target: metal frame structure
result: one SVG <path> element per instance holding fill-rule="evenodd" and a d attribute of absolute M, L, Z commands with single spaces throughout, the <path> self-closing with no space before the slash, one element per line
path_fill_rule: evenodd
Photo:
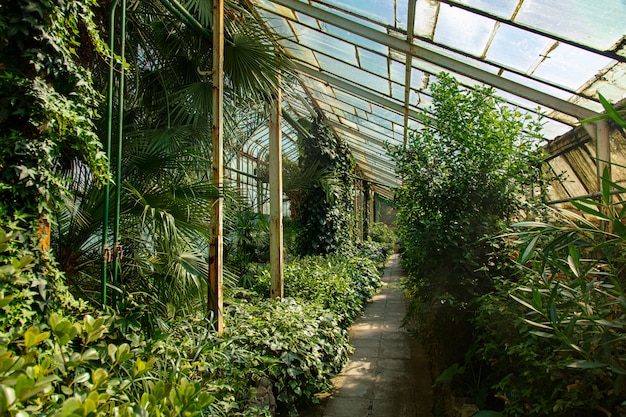
<path fill-rule="evenodd" d="M 626 96 L 626 51 L 625 32 L 626 4 L 607 0 L 592 4 L 582 0 L 570 0 L 557 4 L 549 0 L 506 0 L 495 2 L 480 0 L 375 0 L 366 2 L 351 0 L 249 0 L 269 26 L 282 37 L 280 45 L 293 60 L 298 84 L 286 96 L 307 98 L 308 106 L 286 107 L 295 112 L 293 119 L 308 116 L 313 110 L 323 114 L 332 130 L 351 148 L 359 167 L 367 178 L 378 182 L 373 191 L 389 198 L 400 180 L 394 176 L 395 167 L 386 152 L 386 145 L 405 145 L 410 132 L 419 130 L 422 117 L 428 117 L 430 101 L 429 86 L 439 72 L 448 72 L 468 88 L 478 85 L 493 87 L 498 95 L 510 106 L 533 117 L 544 116 L 545 145 L 574 128 L 583 119 L 593 118 L 604 110 L 597 99 L 600 92 L 614 102 Z M 600 160 L 610 164 L 609 134 L 606 128 L 591 125 L 586 127 L 604 152 Z M 596 158 L 593 162 L 600 172 L 602 163 Z"/>
<path fill-rule="evenodd" d="M 598 178 L 607 166 L 618 182 L 626 180 L 625 135 L 603 119 L 577 128 L 581 119 L 594 118 L 604 111 L 597 95 L 601 93 L 614 104 L 626 97 L 626 2 L 610 0 L 567 0 L 561 3 L 550 0 L 322 0 L 244 0 L 272 30 L 282 36 L 277 45 L 293 60 L 295 83 L 285 83 L 285 92 L 277 92 L 271 123 L 259 129 L 237 153 L 236 166 L 224 162 L 223 125 L 223 0 L 213 1 L 214 30 L 209 33 L 177 0 L 161 0 L 162 4 L 188 26 L 210 39 L 215 44 L 213 62 L 219 64 L 212 70 L 213 102 L 212 116 L 213 164 L 212 180 L 215 187 L 224 188 L 224 169 L 238 175 L 255 176 L 254 170 L 268 159 L 270 166 L 270 211 L 273 223 L 273 246 L 272 289 L 275 296 L 282 296 L 282 240 L 280 236 L 282 213 L 281 158 L 298 159 L 296 135 L 306 134 L 296 121 L 322 114 L 333 133 L 348 145 L 357 162 L 358 181 L 364 181 L 362 199 L 363 217 L 373 220 L 372 208 L 379 197 L 387 201 L 399 183 L 393 162 L 387 155 L 387 146 L 406 146 L 409 135 L 419 131 L 425 118 L 430 117 L 431 84 L 440 72 L 449 72 L 466 88 L 490 85 L 506 105 L 532 117 L 544 117 L 545 148 L 552 154 L 546 159 L 548 169 L 557 174 L 565 172 L 569 178 L 555 187 L 553 202 L 563 202 L 581 195 L 592 196 L 599 190 Z M 218 331 L 222 331 L 223 205 L 221 197 L 214 200 L 211 221 L 214 239 L 211 243 L 208 305 L 214 311 Z M 112 250 L 109 246 L 109 185 L 106 190 L 103 242 L 102 302 L 107 305 L 108 267 L 113 257 L 113 284 L 117 282 L 118 263 L 122 253 L 119 243 L 119 177 L 116 181 L 116 201 Z M 112 57 L 109 79 L 106 150 L 111 155 L 115 61 Z M 123 90 L 123 66 L 119 71 L 117 173 L 121 172 Z M 115 12 L 120 0 L 113 0 L 111 7 L 110 49 L 115 50 Z M 121 1 L 120 56 L 124 56 L 125 0 Z M 257 188 L 258 206 L 262 209 L 264 190 Z M 242 159 L 248 159 L 243 170 Z"/>

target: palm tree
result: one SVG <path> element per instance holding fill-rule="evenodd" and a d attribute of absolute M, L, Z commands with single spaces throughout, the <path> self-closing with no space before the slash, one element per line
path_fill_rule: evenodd
<path fill-rule="evenodd" d="M 204 32 L 188 27 L 159 0 L 129 1 L 126 45 L 129 74 L 126 80 L 120 226 L 124 256 L 121 262 L 124 291 L 137 295 L 134 299 L 151 306 L 177 305 L 195 308 L 204 301 L 206 286 L 210 202 L 217 192 L 209 182 L 210 160 L 211 80 L 204 71 L 212 67 L 212 40 Z M 228 156 L 238 152 L 242 144 L 267 118 L 268 111 L 266 103 L 278 86 L 279 74 L 289 69 L 285 59 L 277 50 L 273 40 L 249 8 L 235 1 L 226 3 L 225 39 L 225 149 Z M 102 261 L 100 232 L 103 216 L 104 192 L 93 184 L 82 166 L 66 173 L 76 197 L 59 214 L 54 246 L 59 263 L 66 273 L 70 286 L 82 296 L 95 301 L 99 300 L 99 269 Z M 180 2 L 210 33 L 212 21 L 210 2 L 194 0 Z"/>

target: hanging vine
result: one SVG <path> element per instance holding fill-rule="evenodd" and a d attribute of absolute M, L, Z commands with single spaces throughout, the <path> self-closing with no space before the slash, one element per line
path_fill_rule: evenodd
<path fill-rule="evenodd" d="M 348 147 L 330 134 L 319 115 L 311 124 L 309 136 L 301 136 L 299 143 L 301 156 L 300 161 L 302 170 L 315 166 L 325 173 L 325 177 L 305 190 L 294 211 L 298 232 L 296 241 L 299 253 L 305 255 L 337 253 L 351 241 L 353 206 L 352 196 L 353 192 L 352 177 L 355 165 Z"/>
<path fill-rule="evenodd" d="M 96 5 L 95 1 L 69 2 L 58 0 L 27 1 L 23 0 L 1 0 L 0 6 L 0 228 L 20 234 L 22 238 L 15 242 L 14 254 L 32 253 L 35 265 L 33 278 L 37 284 L 40 306 L 49 303 L 51 298 L 46 293 L 47 281 L 52 279 L 57 287 L 63 285 L 55 279 L 57 272 L 48 252 L 49 232 L 52 214 L 59 206 L 68 188 L 68 176 L 64 174 L 77 166 L 89 167 L 91 177 L 102 184 L 107 178 L 105 158 L 94 125 L 101 96 L 92 86 L 91 72 L 86 68 L 92 67 L 96 58 L 106 50 L 99 37 L 92 9 Z M 3 283 L 2 292 L 20 291 L 13 284 Z M 55 287 L 54 293 L 58 298 L 62 291 Z"/>

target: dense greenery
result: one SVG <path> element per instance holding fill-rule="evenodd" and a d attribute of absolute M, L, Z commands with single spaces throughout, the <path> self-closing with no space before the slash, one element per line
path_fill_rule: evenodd
<path fill-rule="evenodd" d="M 450 366 L 463 363 L 467 352 L 472 345 L 473 333 L 470 323 L 475 311 L 477 298 L 492 291 L 494 286 L 493 276 L 508 274 L 505 252 L 497 250 L 499 243 L 489 238 L 502 232 L 504 224 L 524 209 L 528 211 L 535 196 L 529 192 L 540 180 L 540 154 L 534 150 L 539 137 L 540 124 L 505 105 L 497 99 L 492 89 L 480 87 L 465 90 L 455 79 L 441 73 L 436 83 L 431 86 L 433 100 L 431 112 L 422 116 L 423 128 L 412 133 L 406 147 L 391 148 L 391 154 L 397 162 L 397 169 L 403 184 L 396 192 L 398 233 L 402 243 L 402 260 L 408 275 L 406 286 L 412 301 L 411 315 L 406 320 L 419 329 L 431 356 L 434 377 L 442 375 L 444 380 L 451 371 L 443 372 Z M 439 412 L 450 412 L 452 395 L 445 385 L 439 384 L 437 393 Z"/>
<path fill-rule="evenodd" d="M 323 178 L 301 191 L 297 198 L 291 200 L 293 220 L 297 229 L 296 240 L 298 255 L 321 255 L 337 253 L 350 245 L 353 225 L 353 200 L 352 196 L 354 163 L 348 148 L 330 133 L 321 116 L 317 116 L 312 123 L 301 123 L 310 126 L 310 135 L 299 135 L 299 145 L 300 157 L 298 161 L 301 172 L 306 172 L 312 168 L 324 174 Z"/>
<path fill-rule="evenodd" d="M 572 203 L 576 212 L 562 210 L 549 212 L 546 221 L 533 221 L 514 224 L 510 239 L 509 252 L 518 262 L 520 273 L 501 281 L 497 291 L 482 298 L 476 321 L 476 328 L 479 335 L 476 356 L 491 365 L 489 377 L 484 386 L 492 384 L 506 402 L 503 415 L 623 416 L 626 401 L 625 374 L 626 345 L 624 341 L 624 311 L 626 307 L 625 281 L 626 262 L 623 255 L 626 248 L 626 213 L 623 202 L 615 202 L 611 190 L 626 191 L 624 187 L 610 181 L 607 169 L 602 177 L 602 197 L 598 200 L 580 199 Z M 604 101 L 608 113 L 622 128 L 626 126 L 621 116 Z"/>
<path fill-rule="evenodd" d="M 626 402 L 624 355 L 624 265 L 625 212 L 622 202 L 614 203 L 611 190 L 625 191 L 624 187 L 609 180 L 607 171 L 603 180 L 602 198 L 598 201 L 581 199 L 572 203 L 576 213 L 537 206 L 533 211 L 531 196 L 519 194 L 537 179 L 536 189 L 542 189 L 542 180 L 536 176 L 537 158 L 523 147 L 524 135 L 536 131 L 510 113 L 481 108 L 490 98 L 478 99 L 486 91 L 460 92 L 456 83 L 444 77 L 435 89 L 435 108 L 450 126 L 429 133 L 443 145 L 428 141 L 429 132 L 415 140 L 406 152 L 396 150 L 406 185 L 398 192 L 400 233 L 405 247 L 404 261 L 410 270 L 408 285 L 421 314 L 417 326 L 430 351 L 438 395 L 435 414 L 445 416 L 458 412 L 453 396 L 468 397 L 483 410 L 477 415 L 494 416 L 600 416 L 623 415 Z M 619 125 L 626 125 L 616 111 L 608 107 L 607 112 Z M 506 132 L 522 134 L 522 138 L 496 137 Z M 458 133 L 452 142 L 440 135 Z"/>
<path fill-rule="evenodd" d="M 372 242 L 376 242 L 382 244 L 389 252 L 393 252 L 398 242 L 397 236 L 395 230 L 390 227 L 384 223 L 380 222 L 373 222 L 369 227 L 369 237 Z"/>
<path fill-rule="evenodd" d="M 342 327 L 347 328 L 364 305 L 381 283 L 380 279 L 381 271 L 376 261 L 376 257 L 363 258 L 347 256 L 343 255 L 329 255 L 325 257 L 306 257 L 285 265 L 284 275 L 285 295 L 306 302 L 313 302 L 334 313 Z M 254 289 L 259 293 L 269 296 L 270 279 L 269 271 L 265 270 Z"/>
<path fill-rule="evenodd" d="M 264 300 L 251 293 L 233 300 L 226 313 L 227 333 L 219 338 L 211 329 L 208 320 L 200 315 L 185 315 L 164 320 L 148 340 L 132 316 L 85 314 L 80 318 L 54 312 L 41 323 L 30 322 L 34 312 L 30 289 L 32 257 L 12 255 L 17 234 L 9 235 L 2 232 L 0 238 L 2 262 L 0 281 L 19 290 L 0 298 L 2 332 L 0 336 L 0 413 L 14 415 L 25 412 L 64 416 L 89 415 L 169 415 L 256 416 L 270 414 L 269 406 L 255 402 L 255 382 L 264 376 L 273 383 L 277 401 L 295 415 L 297 404 L 316 400 L 313 394 L 330 387 L 332 378 L 342 367 L 350 350 L 347 337 L 347 324 L 357 313 L 378 283 L 378 271 L 371 260 L 355 258 L 344 260 L 311 259 L 289 265 L 292 299 Z M 348 282 L 352 290 L 339 306 L 329 302 L 338 296 L 331 290 L 319 290 L 331 274 L 336 282 Z M 312 301 L 308 296 L 317 292 L 318 296 Z"/>
<path fill-rule="evenodd" d="M 397 162 L 397 170 L 404 184 L 396 191 L 395 201 L 398 206 L 398 232 L 403 242 L 403 262 L 409 273 L 413 289 L 419 287 L 428 291 L 429 297 L 438 297 L 447 294 L 461 302 L 466 302 L 490 289 L 487 261 L 491 247 L 484 237 L 498 232 L 501 222 L 518 213 L 523 201 L 528 199 L 528 193 L 524 193 L 537 179 L 539 167 L 539 155 L 532 150 L 539 137 L 540 124 L 499 102 L 492 89 L 484 88 L 465 90 L 451 77 L 442 73 L 437 82 L 431 86 L 433 101 L 432 112 L 423 116 L 424 128 L 412 133 L 406 148 L 401 147 L 393 148 L 391 153 Z"/>
<path fill-rule="evenodd" d="M 0 175 L 0 415 L 156 415 L 269 416 L 270 408 L 255 399 L 257 382 L 264 377 L 271 381 L 279 402 L 294 413 L 296 403 L 310 401 L 314 393 L 329 386 L 332 375 L 340 369 L 349 351 L 345 327 L 377 284 L 369 262 L 350 258 L 340 273 L 331 271 L 337 282 L 351 283 L 350 292 L 337 312 L 319 297 L 314 303 L 301 294 L 323 285 L 319 282 L 294 283 L 291 300 L 269 301 L 235 286 L 242 282 L 228 273 L 229 295 L 251 294 L 250 298 L 232 298 L 225 316 L 231 333 L 218 338 L 199 308 L 205 300 L 209 201 L 217 192 L 208 183 L 210 81 L 196 69 L 211 68 L 211 42 L 204 34 L 187 27 L 159 1 L 129 1 L 125 60 L 127 73 L 124 107 L 121 207 L 121 230 L 124 252 L 119 310 L 97 311 L 102 254 L 103 184 L 110 180 L 101 140 L 106 129 L 99 124 L 108 70 L 105 57 L 110 53 L 100 39 L 109 11 L 93 2 L 43 1 L 0 2 Z M 271 40 L 246 7 L 228 1 L 226 31 L 226 152 L 234 151 L 267 116 L 266 99 L 277 86 L 278 74 L 287 67 Z M 264 262 L 266 248 L 265 219 L 249 212 L 234 193 L 221 189 L 229 205 L 226 222 L 228 259 L 235 272 L 248 271 L 251 261 Z M 183 2 L 206 28 L 211 28 L 210 2 Z M 322 280 L 331 268 L 323 262 L 305 267 Z M 273 320 L 260 319 L 264 313 Z"/>
<path fill-rule="evenodd" d="M 208 31 L 203 32 L 188 26 L 160 1 L 130 1 L 127 14 L 126 61 L 121 179 L 120 240 L 124 253 L 121 263 L 121 278 L 117 287 L 109 290 L 125 295 L 117 306 L 121 309 L 140 308 L 150 315 L 147 320 L 163 314 L 171 307 L 196 311 L 205 307 L 208 245 L 210 238 L 210 203 L 217 194 L 210 181 L 211 160 L 211 77 L 201 71 L 212 67 L 211 2 L 181 2 Z M 225 111 L 224 140 L 226 158 L 235 154 L 249 135 L 267 119 L 266 99 L 278 87 L 278 73 L 288 68 L 287 61 L 273 48 L 272 37 L 263 30 L 254 15 L 242 2 L 226 3 L 225 45 Z M 82 298 L 97 302 L 100 297 L 99 273 L 101 269 L 104 190 L 92 181 L 89 171 L 76 169 L 69 173 L 73 198 L 57 216 L 57 228 L 52 241 L 56 256 L 72 290 Z M 232 207 L 224 213 L 238 215 L 240 203 L 237 191 L 220 190 Z M 232 253 L 228 259 L 229 278 L 241 269 L 242 255 Z M 97 66 L 96 84 L 102 91 L 106 89 L 106 66 Z M 114 106 L 114 127 L 118 122 L 117 99 Z M 241 219 L 226 219 L 227 226 Z M 108 11 L 102 11 L 104 21 L 108 20 Z M 117 147 L 114 142 L 112 154 L 116 155 Z M 106 129 L 102 126 L 99 133 L 103 136 Z M 228 283 L 237 283 L 232 277 Z"/>

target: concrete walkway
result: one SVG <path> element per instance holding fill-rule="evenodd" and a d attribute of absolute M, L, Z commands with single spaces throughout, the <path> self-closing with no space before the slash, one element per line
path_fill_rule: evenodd
<path fill-rule="evenodd" d="M 350 330 L 350 342 L 355 347 L 355 351 L 341 373 L 335 379 L 335 388 L 313 414 L 305 413 L 308 417 L 430 417 L 432 408 L 432 392 L 426 355 L 417 340 L 400 327 L 406 312 L 406 306 L 399 280 L 404 276 L 404 272 L 400 266 L 398 254 L 394 254 L 387 265 L 383 278 L 383 286 L 368 304 L 362 316 L 356 320 Z"/>

